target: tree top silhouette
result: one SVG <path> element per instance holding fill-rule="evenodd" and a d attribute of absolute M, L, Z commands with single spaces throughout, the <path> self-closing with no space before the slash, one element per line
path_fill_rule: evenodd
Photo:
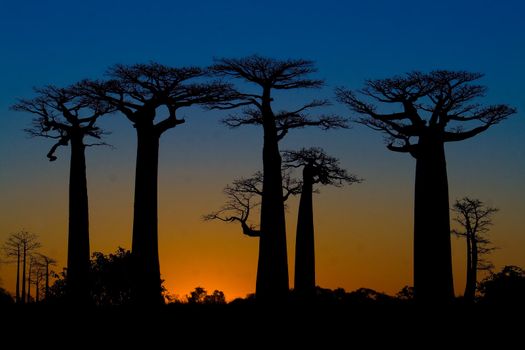
<path fill-rule="evenodd" d="M 217 103 L 233 98 L 234 94 L 230 84 L 217 81 L 208 82 L 201 79 L 208 76 L 207 70 L 197 67 L 185 67 L 179 68 L 171 67 L 152 62 L 147 64 L 124 65 L 118 64 L 109 68 L 106 74 L 110 80 L 102 81 L 85 80 L 81 83 L 82 91 L 93 100 L 100 100 L 112 105 L 126 116 L 136 126 L 151 125 L 156 117 L 157 108 L 164 106 L 168 109 L 168 116 L 153 126 L 159 135 L 167 130 L 185 122 L 183 118 L 177 117 L 177 110 L 182 107 L 188 107 L 194 105 L 203 105 Z"/>
<path fill-rule="evenodd" d="M 261 94 L 253 93 L 244 93 L 237 91 L 237 99 L 223 103 L 216 104 L 211 108 L 222 109 L 230 109 L 240 107 L 246 107 L 240 115 L 232 115 L 223 120 L 224 124 L 232 128 L 248 125 L 267 125 L 271 122 L 275 124 L 278 140 L 282 139 L 291 129 L 315 126 L 325 130 L 335 128 L 348 128 L 346 119 L 336 115 L 326 114 L 315 116 L 310 114 L 311 109 L 331 105 L 327 100 L 313 100 L 294 110 L 284 110 L 274 113 L 270 106 L 272 101 L 271 94 L 271 89 L 282 90 L 287 90 L 303 88 L 319 88 L 325 83 L 321 80 L 311 79 L 306 76 L 317 71 L 312 60 L 297 59 L 281 60 L 253 55 L 244 58 L 236 59 L 230 59 L 224 58 L 216 60 L 216 64 L 210 67 L 211 72 L 218 76 L 239 79 L 259 85 L 262 90 Z"/>
<path fill-rule="evenodd" d="M 65 88 L 61 88 L 51 85 L 40 88 L 34 88 L 37 97 L 30 99 L 20 99 L 18 103 L 12 106 L 11 110 L 27 112 L 37 115 L 33 120 L 32 127 L 25 130 L 29 135 L 36 137 L 43 137 L 57 140 L 50 150 L 47 155 L 50 161 L 56 161 L 55 152 L 59 146 L 67 146 L 72 137 L 78 136 L 82 137 L 87 136 L 100 140 L 106 133 L 97 126 L 95 124 L 98 118 L 103 115 L 113 112 L 114 108 L 103 101 L 87 99 L 78 88 L 78 85 L 73 85 Z M 99 141 L 89 144 L 83 146 L 106 145 L 104 142 Z"/>
<path fill-rule="evenodd" d="M 398 152 L 408 152 L 417 157 L 417 147 L 413 140 L 431 132 L 438 133 L 442 142 L 451 142 L 464 140 L 472 137 L 486 130 L 493 125 L 497 124 L 516 112 L 514 108 L 503 104 L 484 106 L 472 101 L 477 98 L 485 96 L 486 87 L 474 83 L 484 75 L 463 71 L 436 70 L 429 73 L 413 72 L 387 79 L 367 80 L 363 89 L 354 92 L 340 87 L 336 91 L 337 99 L 346 105 L 360 117 L 355 117 L 354 121 L 373 129 L 384 132 L 387 137 L 387 149 Z M 402 111 L 390 113 L 380 113 L 376 107 L 377 103 L 387 105 L 398 104 L 402 106 Z M 465 129 L 461 124 L 470 125 L 470 129 Z"/>
<path fill-rule="evenodd" d="M 322 148 L 311 147 L 313 148 L 303 148 L 297 151 L 283 151 L 283 168 L 292 168 L 307 167 L 311 170 L 312 179 L 314 184 L 319 183 L 325 185 L 331 185 L 339 187 L 346 183 L 349 184 L 361 182 L 363 180 L 356 176 L 348 173 L 345 169 L 341 168 L 338 159 L 327 155 Z"/>

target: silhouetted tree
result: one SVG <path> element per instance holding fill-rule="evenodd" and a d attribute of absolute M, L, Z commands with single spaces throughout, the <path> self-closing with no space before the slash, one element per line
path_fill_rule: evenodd
<path fill-rule="evenodd" d="M 524 270 L 516 266 L 505 266 L 501 272 L 493 273 L 480 282 L 479 289 L 482 303 L 499 304 L 504 304 L 516 306 L 521 305 L 525 305 L 525 274 Z"/>
<path fill-rule="evenodd" d="M 495 249 L 492 245 L 492 243 L 486 236 L 493 223 L 491 218 L 499 209 L 484 205 L 482 201 L 467 197 L 456 201 L 452 208 L 456 215 L 454 219 L 462 227 L 457 230 L 453 228 L 452 233 L 459 237 L 465 238 L 467 250 L 466 259 L 466 285 L 464 294 L 464 298 L 469 302 L 473 302 L 475 296 L 477 281 L 477 275 L 478 271 L 491 270 L 495 266 L 484 257 L 489 254 Z"/>
<path fill-rule="evenodd" d="M 242 178 L 234 180 L 231 185 L 227 185 L 223 191 L 227 198 L 226 204 L 220 210 L 204 216 L 203 220 L 218 220 L 226 222 L 237 222 L 241 223 L 242 233 L 250 237 L 260 237 L 260 231 L 256 225 L 248 223 L 251 211 L 255 208 L 260 206 L 260 199 L 263 194 L 262 190 L 263 182 L 263 176 L 261 172 L 256 172 L 251 178 Z M 291 177 L 289 172 L 284 172 L 282 177 L 283 197 L 283 202 L 286 202 L 290 196 L 299 194 L 301 190 L 301 182 Z"/>
<path fill-rule="evenodd" d="M 285 218 L 282 188 L 281 159 L 278 144 L 290 130 L 310 126 L 316 126 L 325 129 L 346 127 L 345 120 L 337 116 L 330 115 L 312 116 L 308 113 L 311 109 L 328 105 L 327 100 L 314 100 L 293 111 L 274 112 L 272 105 L 274 91 L 307 88 L 320 88 L 324 82 L 306 77 L 316 71 L 312 61 L 300 59 L 294 60 L 279 60 L 255 55 L 239 59 L 219 59 L 211 69 L 218 75 L 242 80 L 257 85 L 259 92 L 239 92 L 237 101 L 219 105 L 215 108 L 229 109 L 243 106 L 245 109 L 242 114 L 229 117 L 223 121 L 228 127 L 235 128 L 246 125 L 261 125 L 264 133 L 263 154 L 263 186 L 261 206 L 259 257 L 256 288 L 256 295 L 259 300 L 283 300 L 287 295 L 289 288 L 286 245 Z"/>
<path fill-rule="evenodd" d="M 6 305 L 13 304 L 14 301 L 13 298 L 10 293 L 5 290 L 5 289 L 0 287 L 0 305 Z"/>
<path fill-rule="evenodd" d="M 70 145 L 69 209 L 68 246 L 68 285 L 72 302 L 79 303 L 86 303 L 89 299 L 89 293 L 87 283 L 88 278 L 90 249 L 89 244 L 89 215 L 85 153 L 86 147 L 105 144 L 99 141 L 104 133 L 96 124 L 99 117 L 112 111 L 113 107 L 101 101 L 94 101 L 87 99 L 79 90 L 77 85 L 61 89 L 52 85 L 35 90 L 37 97 L 29 100 L 23 99 L 11 108 L 17 111 L 29 112 L 36 115 L 32 128 L 26 130 L 31 136 L 48 138 L 56 140 L 47 155 L 50 161 L 54 161 L 58 158 L 55 154 L 58 147 Z M 96 139 L 96 143 L 86 143 L 86 139 L 90 137 Z"/>
<path fill-rule="evenodd" d="M 387 138 L 387 148 L 392 151 L 411 154 L 416 160 L 415 200 L 414 211 L 414 289 L 416 299 L 430 301 L 442 302 L 451 300 L 454 296 L 451 257 L 448 186 L 444 143 L 461 141 L 478 135 L 517 111 L 506 105 L 498 105 L 483 107 L 472 100 L 485 95 L 486 88 L 474 83 L 482 74 L 459 71 L 434 71 L 427 74 L 415 72 L 389 79 L 367 81 L 365 87 L 355 93 L 342 88 L 337 89 L 338 100 L 346 105 L 361 118 L 356 118 L 355 121 L 385 134 Z M 388 108 L 392 105 L 399 105 L 403 108 L 400 112 L 383 113 L 377 110 L 376 103 L 383 104 Z M 463 125 L 473 126 L 465 131 Z"/>
<path fill-rule="evenodd" d="M 40 254 L 35 254 L 30 257 L 30 264 L 28 278 L 28 283 L 30 288 L 32 283 L 35 287 L 35 296 L 33 300 L 38 303 L 40 300 L 41 285 L 45 278 L 45 267 L 40 258 Z M 28 303 L 31 299 L 30 289 L 28 289 Z"/>
<path fill-rule="evenodd" d="M 5 261 L 11 262 L 11 259 L 16 259 L 17 266 L 16 271 L 16 290 L 15 299 L 16 303 L 20 303 L 20 267 L 22 251 L 22 240 L 17 236 L 21 233 L 16 233 L 10 235 L 7 240 L 3 243 L 2 248 L 3 251 L 8 260 Z"/>
<path fill-rule="evenodd" d="M 43 275 L 44 273 L 45 289 L 45 298 L 49 297 L 50 277 L 52 275 L 52 271 L 50 271 L 50 266 L 55 266 L 56 264 L 56 260 L 43 254 L 39 254 L 39 259 L 44 268 Z"/>
<path fill-rule="evenodd" d="M 26 289 L 27 273 L 27 260 L 35 250 L 41 247 L 41 245 L 38 241 L 38 237 L 36 234 L 25 231 L 21 231 L 16 233 L 11 234 L 3 245 L 4 252 L 9 257 L 16 257 L 17 261 L 16 295 L 16 302 L 25 303 L 27 299 Z M 20 263 L 22 263 L 22 275 L 20 278 Z M 21 294 L 20 293 L 20 279 L 22 283 Z"/>
<path fill-rule="evenodd" d="M 348 174 L 346 170 L 340 167 L 339 160 L 326 154 L 322 148 L 312 148 L 306 149 L 304 148 L 298 151 L 287 151 L 283 152 L 283 163 L 285 168 L 302 168 L 302 187 L 298 213 L 298 219 L 296 231 L 296 242 L 294 290 L 300 297 L 307 297 L 312 298 L 315 294 L 315 254 L 314 231 L 313 208 L 313 194 L 315 185 L 330 185 L 339 187 L 345 184 L 352 184 L 362 181 L 354 175 Z"/>
<path fill-rule="evenodd" d="M 125 115 L 135 128 L 137 135 L 137 148 L 133 226 L 132 249 L 135 263 L 135 300 L 141 304 L 162 304 L 160 269 L 158 251 L 158 228 L 157 191 L 159 142 L 161 134 L 185 122 L 177 114 L 180 108 L 215 103 L 229 99 L 231 92 L 229 85 L 218 82 L 204 82 L 198 79 L 205 77 L 206 71 L 198 67 L 174 68 L 155 63 L 150 64 L 118 65 L 111 67 L 106 74 L 112 79 L 108 81 L 83 81 L 81 90 L 93 100 L 108 103 Z M 155 120 L 161 107 L 167 108 L 168 116 L 155 124 Z"/>
<path fill-rule="evenodd" d="M 130 251 L 119 247 L 116 252 L 106 255 L 100 252 L 93 252 L 91 260 L 91 295 L 95 304 L 100 306 L 105 305 L 120 305 L 129 304 L 132 300 L 132 255 Z"/>
<path fill-rule="evenodd" d="M 226 304 L 224 293 L 222 291 L 216 290 L 209 296 L 207 292 L 204 288 L 200 287 L 196 287 L 194 291 L 191 292 L 189 296 L 186 297 L 188 304 Z"/>

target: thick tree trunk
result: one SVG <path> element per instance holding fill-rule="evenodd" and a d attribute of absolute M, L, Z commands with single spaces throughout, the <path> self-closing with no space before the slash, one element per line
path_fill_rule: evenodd
<path fill-rule="evenodd" d="M 312 194 L 313 192 L 313 180 L 311 175 L 311 171 L 307 166 L 303 170 L 303 182 L 301 196 L 299 205 L 296 238 L 295 263 L 294 288 L 297 295 L 302 298 L 309 298 L 314 296 L 315 292 L 315 258 L 314 235 L 313 208 Z"/>
<path fill-rule="evenodd" d="M 89 235 L 89 215 L 86 170 L 85 153 L 85 147 L 82 136 L 73 135 L 71 139 L 71 152 L 70 171 L 69 194 L 69 228 L 68 243 L 67 274 L 68 292 L 70 302 L 77 304 L 88 304 L 90 295 L 89 286 L 90 256 Z"/>
<path fill-rule="evenodd" d="M 158 228 L 157 197 L 159 137 L 152 125 L 136 126 L 137 136 L 137 153 L 136 168 L 132 250 L 134 265 L 134 299 L 136 303 L 143 305 L 157 305 L 162 303 L 159 256 L 158 251 Z"/>
<path fill-rule="evenodd" d="M 281 156 L 279 152 L 277 134 L 274 117 L 268 105 L 263 112 L 266 118 L 263 125 L 264 129 L 263 164 L 263 191 L 261 207 L 261 216 L 260 223 L 261 231 L 256 288 L 256 296 L 258 300 L 265 302 L 277 302 L 286 300 L 289 289 L 285 219 L 282 183 Z"/>
<path fill-rule="evenodd" d="M 448 186 L 444 144 L 441 140 L 434 138 L 421 136 L 418 145 L 416 169 L 414 218 L 414 290 L 416 301 L 430 303 L 442 303 L 451 301 L 454 296 L 452 270 Z"/>
<path fill-rule="evenodd" d="M 471 233 L 467 232 L 466 240 L 467 244 L 467 262 L 466 279 L 466 283 L 464 295 L 464 299 L 469 302 L 474 302 L 475 286 L 475 282 L 473 286 L 472 282 L 475 264 L 474 266 L 473 244 L 472 246 L 473 241 L 472 238 Z"/>
<path fill-rule="evenodd" d="M 23 249 L 22 247 L 23 252 L 23 256 L 22 279 L 22 285 L 21 302 L 24 303 L 26 302 L 26 271 L 27 251 L 27 247 L 26 243 L 23 243 Z"/>
<path fill-rule="evenodd" d="M 20 301 L 20 254 L 21 256 L 20 248 L 20 244 L 17 249 L 17 262 L 16 281 L 16 295 L 15 299 L 16 303 L 19 303 Z"/>

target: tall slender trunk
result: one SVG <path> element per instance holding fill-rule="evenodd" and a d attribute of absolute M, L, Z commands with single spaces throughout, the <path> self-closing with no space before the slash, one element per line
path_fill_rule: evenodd
<path fill-rule="evenodd" d="M 471 233 L 467 231 L 466 237 L 467 251 L 467 262 L 466 279 L 466 283 L 464 295 L 465 300 L 471 302 L 474 300 L 475 288 L 475 284 L 476 283 L 472 284 L 472 279 L 474 271 L 474 267 L 473 244 L 472 246 L 473 241 Z"/>
<path fill-rule="evenodd" d="M 22 247 L 23 253 L 23 258 L 22 277 L 22 285 L 21 302 L 24 303 L 26 302 L 26 271 L 27 251 L 27 243 L 23 243 L 23 249 Z"/>
<path fill-rule="evenodd" d="M 285 219 L 282 182 L 281 157 L 279 151 L 276 127 L 274 117 L 269 105 L 269 95 L 267 95 L 263 106 L 264 128 L 263 163 L 263 192 L 261 206 L 261 216 L 260 223 L 261 231 L 256 288 L 256 296 L 258 300 L 276 302 L 286 300 L 289 288 Z"/>
<path fill-rule="evenodd" d="M 46 261 L 46 265 L 45 286 L 45 298 L 46 300 L 49 296 L 49 265 Z"/>
<path fill-rule="evenodd" d="M 162 303 L 160 271 L 158 248 L 158 227 L 157 196 L 159 137 L 152 124 L 136 126 L 137 136 L 137 149 L 133 227 L 132 244 L 132 251 L 134 263 L 134 299 L 136 303 L 144 305 L 157 305 Z"/>
<path fill-rule="evenodd" d="M 313 181 L 311 171 L 307 165 L 303 170 L 303 182 L 301 196 L 299 205 L 296 235 L 295 266 L 294 287 L 295 291 L 299 297 L 312 297 L 315 293 L 315 255 L 313 209 L 313 202 L 312 198 L 313 188 Z"/>
<path fill-rule="evenodd" d="M 28 273 L 28 278 L 27 282 L 28 284 L 27 299 L 27 303 L 30 303 L 31 301 L 31 284 L 32 266 L 32 258 L 30 258 Z"/>
<path fill-rule="evenodd" d="M 18 245 L 17 250 L 17 261 L 16 280 L 16 298 L 15 296 L 16 303 L 19 303 L 20 301 L 20 256 L 21 254 L 20 249 L 20 245 Z"/>
<path fill-rule="evenodd" d="M 428 303 L 442 303 L 450 301 L 454 296 L 452 271 L 448 188 L 444 143 L 438 138 L 421 136 L 419 141 L 416 159 L 415 200 L 414 211 L 414 291 L 416 300 Z"/>
<path fill-rule="evenodd" d="M 68 246 L 67 269 L 68 297 L 71 302 L 77 304 L 84 304 L 89 303 L 89 296 L 90 294 L 89 287 L 90 253 L 89 238 L 89 216 L 87 186 L 85 154 L 85 146 L 83 143 L 83 137 L 79 135 L 72 135 L 71 140 L 71 153 L 70 168 L 69 191 L 69 223 Z"/>
<path fill-rule="evenodd" d="M 36 291 L 35 292 L 35 302 L 38 303 L 39 301 L 39 293 L 40 291 L 39 286 L 40 278 L 41 276 L 39 271 L 37 271 L 35 287 Z"/>
<path fill-rule="evenodd" d="M 472 300 L 474 300 L 477 283 L 478 261 L 478 243 L 475 236 L 473 234 L 472 239 L 472 270 L 470 282 L 471 286 Z"/>

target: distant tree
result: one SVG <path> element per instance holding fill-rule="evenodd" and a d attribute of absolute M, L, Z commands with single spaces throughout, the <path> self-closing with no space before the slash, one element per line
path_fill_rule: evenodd
<path fill-rule="evenodd" d="M 28 286 L 29 284 L 28 293 L 28 302 L 31 302 L 31 300 L 37 303 L 42 299 L 40 298 L 41 292 L 41 286 L 45 279 L 45 267 L 40 258 L 40 254 L 34 254 L 30 256 L 30 260 L 28 278 Z M 31 296 L 30 289 L 31 285 L 35 285 L 35 296 L 32 300 Z"/>
<path fill-rule="evenodd" d="M 408 301 L 413 300 L 414 296 L 414 292 L 413 287 L 407 286 L 405 286 L 396 294 L 396 298 L 400 300 Z"/>
<path fill-rule="evenodd" d="M 251 237 L 260 237 L 260 231 L 256 225 L 248 223 L 251 211 L 255 208 L 260 206 L 261 201 L 263 181 L 263 176 L 261 172 L 256 172 L 251 178 L 242 178 L 234 180 L 231 185 L 227 185 L 224 189 L 223 192 L 227 198 L 225 205 L 218 211 L 208 214 L 203 217 L 204 221 L 213 220 L 218 220 L 231 223 L 236 222 L 240 223 L 244 235 Z M 286 202 L 290 196 L 299 194 L 301 190 L 301 182 L 291 177 L 289 172 L 284 172 L 282 177 L 283 179 L 282 185 L 283 189 L 283 202 Z"/>
<path fill-rule="evenodd" d="M 525 305 L 525 271 L 519 267 L 515 266 L 505 266 L 499 273 L 493 273 L 480 282 L 479 289 L 482 303 L 515 305 L 513 306 Z"/>
<path fill-rule="evenodd" d="M 13 298 L 10 293 L 5 290 L 5 289 L 0 287 L 0 305 L 6 305 L 13 304 L 14 301 Z"/>
<path fill-rule="evenodd" d="M 105 145 L 100 140 L 104 133 L 96 124 L 97 120 L 103 115 L 113 111 L 113 107 L 102 101 L 87 100 L 75 85 L 63 89 L 51 85 L 43 88 L 35 89 L 37 97 L 30 99 L 22 99 L 11 108 L 17 111 L 28 112 L 36 115 L 32 128 L 25 130 L 30 136 L 48 138 L 56 140 L 47 155 L 50 161 L 55 161 L 57 157 L 55 153 L 59 146 L 70 146 L 69 209 L 68 248 L 68 275 L 71 300 L 76 303 L 86 303 L 89 299 L 89 293 L 87 283 L 88 278 L 90 250 L 89 245 L 89 215 L 85 153 L 86 147 L 97 145 Z M 88 138 L 96 139 L 95 143 L 85 143 Z"/>
<path fill-rule="evenodd" d="M 296 234 L 295 275 L 294 291 L 300 296 L 313 298 L 315 295 L 315 254 L 313 208 L 313 195 L 318 189 L 313 190 L 315 185 L 330 185 L 338 187 L 348 184 L 358 183 L 362 180 L 352 174 L 348 174 L 346 170 L 340 167 L 339 160 L 326 154 L 322 148 L 304 148 L 298 151 L 287 151 L 283 152 L 283 166 L 286 168 L 302 168 L 302 186 L 298 214 Z"/>
<path fill-rule="evenodd" d="M 477 283 L 477 279 L 478 271 L 492 270 L 494 265 L 485 257 L 495 249 L 492 245 L 492 242 L 486 237 L 493 223 L 492 218 L 498 209 L 486 205 L 478 199 L 473 199 L 466 197 L 456 201 L 452 208 L 456 215 L 454 219 L 462 228 L 452 230 L 453 234 L 466 240 L 467 253 L 466 256 L 466 285 L 464 294 L 464 298 L 470 302 L 474 301 Z"/>
<path fill-rule="evenodd" d="M 108 103 L 126 116 L 136 130 L 137 136 L 137 150 L 132 248 L 135 264 L 135 299 L 138 304 L 162 304 L 160 269 L 158 250 L 158 219 L 157 200 L 159 139 L 164 132 L 186 122 L 178 115 L 180 108 L 217 103 L 229 99 L 232 92 L 229 85 L 218 82 L 208 82 L 201 80 L 207 76 L 207 71 L 197 67 L 174 68 L 155 63 L 148 64 L 116 65 L 108 70 L 107 74 L 111 80 L 105 81 L 83 81 L 81 91 L 93 100 Z M 155 124 L 155 120 L 161 108 L 165 108 L 169 115 Z"/>
<path fill-rule="evenodd" d="M 226 304 L 224 293 L 222 291 L 216 290 L 209 296 L 207 292 L 204 288 L 200 287 L 196 287 L 194 291 L 191 292 L 189 296 L 186 297 L 189 304 Z"/>
<path fill-rule="evenodd" d="M 321 87 L 324 81 L 307 78 L 310 74 L 316 72 L 313 62 L 301 59 L 289 60 L 281 60 L 254 55 L 238 59 L 218 59 L 210 69 L 219 76 L 242 80 L 255 85 L 259 91 L 255 92 L 246 90 L 237 94 L 237 101 L 220 104 L 214 107 L 225 109 L 244 107 L 243 115 L 234 115 L 225 119 L 223 123 L 232 128 L 248 125 L 257 125 L 263 127 L 263 185 L 261 207 L 259 254 L 256 288 L 256 295 L 259 300 L 283 300 L 287 295 L 289 288 L 286 243 L 285 215 L 282 188 L 281 159 L 278 143 L 293 129 L 315 126 L 326 129 L 347 127 L 344 118 L 332 115 L 313 116 L 308 113 L 312 109 L 329 105 L 327 100 L 314 100 L 294 110 L 275 112 L 273 108 L 274 94 L 278 91 Z"/>
<path fill-rule="evenodd" d="M 11 234 L 8 238 L 6 242 L 3 243 L 2 248 L 4 254 L 7 258 L 6 262 L 12 262 L 12 259 L 16 259 L 17 266 L 16 273 L 16 290 L 15 299 L 16 303 L 20 303 L 20 267 L 22 251 L 22 242 L 16 235 L 18 234 Z"/>
<path fill-rule="evenodd" d="M 516 110 L 506 105 L 496 105 L 483 107 L 472 101 L 485 95 L 486 88 L 474 83 L 482 74 L 459 71 L 441 71 L 428 73 L 414 72 L 388 79 L 368 80 L 363 89 L 355 92 L 340 88 L 336 92 L 339 101 L 346 104 L 357 116 L 354 121 L 384 133 L 387 139 L 387 148 L 392 151 L 411 154 L 416 160 L 415 200 L 414 211 L 414 288 L 415 296 L 419 301 L 438 302 L 450 301 L 454 297 L 452 272 L 448 186 L 444 143 L 466 140 L 483 132 L 514 114 Z M 399 105 L 402 109 L 396 112 L 388 113 L 380 112 L 375 104 L 380 104 L 389 110 L 394 105 Z M 463 127 L 473 125 L 466 131 Z"/>
<path fill-rule="evenodd" d="M 53 272 L 50 270 L 50 266 L 56 266 L 56 260 L 43 254 L 39 254 L 39 259 L 44 268 L 43 274 L 44 272 L 45 290 L 45 298 L 49 297 L 50 277 L 51 277 Z"/>
<path fill-rule="evenodd" d="M 14 233 L 10 235 L 2 247 L 6 256 L 10 258 L 16 257 L 17 265 L 16 290 L 16 303 L 25 303 L 27 299 L 26 289 L 27 273 L 27 260 L 35 250 L 41 247 L 41 245 L 36 234 L 25 231 L 19 231 L 21 232 Z M 22 263 L 22 275 L 20 278 L 20 263 Z M 20 279 L 22 282 L 21 295 L 20 292 Z"/>

